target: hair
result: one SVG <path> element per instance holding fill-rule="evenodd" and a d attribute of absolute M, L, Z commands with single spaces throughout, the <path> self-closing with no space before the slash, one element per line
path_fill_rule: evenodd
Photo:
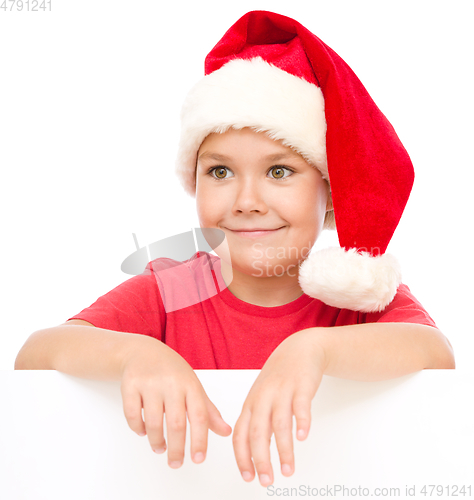
<path fill-rule="evenodd" d="M 323 229 L 334 230 L 336 229 L 336 224 L 335 219 L 334 210 L 331 210 L 326 212 L 324 222 Z M 332 200 L 331 194 L 328 196 L 330 196 Z"/>

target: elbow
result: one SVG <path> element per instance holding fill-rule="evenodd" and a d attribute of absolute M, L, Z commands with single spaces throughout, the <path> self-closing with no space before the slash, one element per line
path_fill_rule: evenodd
<path fill-rule="evenodd" d="M 446 369 L 455 369 L 456 367 L 455 359 L 454 354 L 452 347 L 449 347 L 449 351 L 444 358 L 442 364 L 441 368 Z"/>
<path fill-rule="evenodd" d="M 439 342 L 436 343 L 436 348 L 434 353 L 431 357 L 431 361 L 427 367 L 433 369 L 455 369 L 456 367 L 454 353 L 453 349 L 448 339 L 439 331 L 438 336 Z"/>
<path fill-rule="evenodd" d="M 35 365 L 35 361 L 38 356 L 36 344 L 36 339 L 38 338 L 40 330 L 30 335 L 24 344 L 21 348 L 16 357 L 14 364 L 14 370 L 25 370 L 38 369 Z"/>
<path fill-rule="evenodd" d="M 455 369 L 456 367 L 454 355 L 452 351 L 451 349 L 451 351 L 446 353 L 442 356 L 439 356 L 435 361 L 429 368 L 436 369 Z"/>
<path fill-rule="evenodd" d="M 28 367 L 26 361 L 26 356 L 24 356 L 24 346 L 23 346 L 18 353 L 15 360 L 14 365 L 14 370 L 24 370 L 28 369 Z"/>

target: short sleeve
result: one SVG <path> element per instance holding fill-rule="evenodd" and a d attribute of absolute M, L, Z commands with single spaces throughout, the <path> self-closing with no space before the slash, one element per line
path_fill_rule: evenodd
<path fill-rule="evenodd" d="M 150 263 L 142 274 L 129 279 L 112 290 L 99 298 L 92 305 L 68 319 L 79 319 L 87 321 L 96 327 L 122 332 L 142 334 L 153 337 L 159 340 L 163 340 L 164 336 L 166 316 L 157 283 Z"/>
<path fill-rule="evenodd" d="M 398 289 L 393 301 L 382 311 L 378 313 L 369 313 L 366 318 L 366 322 L 395 322 L 416 323 L 437 328 L 436 324 L 418 300 L 412 294 L 408 286 L 401 284 Z"/>

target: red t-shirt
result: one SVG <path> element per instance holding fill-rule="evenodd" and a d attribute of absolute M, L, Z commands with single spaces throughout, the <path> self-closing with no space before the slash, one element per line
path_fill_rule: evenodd
<path fill-rule="evenodd" d="M 89 307 L 69 319 L 83 319 L 97 327 L 117 331 L 147 335 L 162 341 L 179 353 L 194 369 L 261 369 L 268 357 L 283 340 L 295 332 L 312 327 L 326 327 L 377 322 L 400 322 L 415 323 L 436 327 L 435 323 L 405 285 L 401 284 L 394 299 L 386 309 L 378 313 L 364 313 L 331 307 L 305 294 L 287 304 L 274 307 L 263 307 L 247 303 L 234 296 L 226 287 L 220 271 L 220 258 L 205 252 L 198 252 L 190 259 L 183 262 L 162 258 L 150 262 L 143 273 L 128 280 L 101 297 Z"/>

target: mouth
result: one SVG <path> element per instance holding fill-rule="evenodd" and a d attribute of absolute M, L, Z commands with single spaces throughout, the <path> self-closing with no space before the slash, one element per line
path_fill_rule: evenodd
<path fill-rule="evenodd" d="M 244 228 L 246 229 L 233 230 L 226 228 L 233 233 L 239 236 L 246 238 L 259 238 L 274 235 L 286 226 L 281 227 L 276 229 L 261 229 L 263 228 L 250 229 Z"/>

